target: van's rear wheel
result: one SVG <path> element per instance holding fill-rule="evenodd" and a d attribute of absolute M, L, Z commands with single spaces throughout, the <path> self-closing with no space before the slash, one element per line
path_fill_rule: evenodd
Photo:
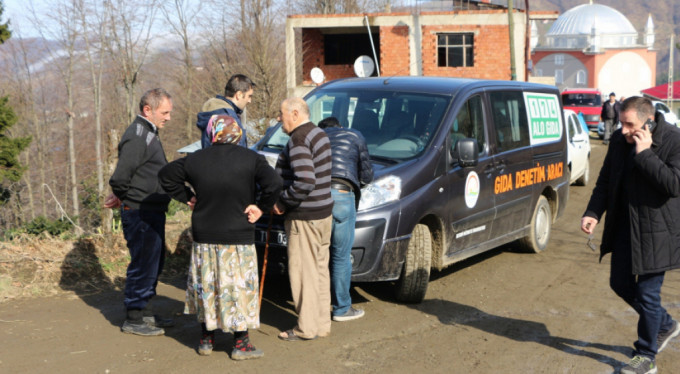
<path fill-rule="evenodd" d="M 417 224 L 414 229 L 408 247 L 400 278 L 397 285 L 396 296 L 397 300 L 409 303 L 420 303 L 424 298 L 427 290 L 430 274 L 432 247 L 432 238 L 429 228 L 423 224 Z"/>
<path fill-rule="evenodd" d="M 519 240 L 523 250 L 530 252 L 539 253 L 543 251 L 546 247 L 550 238 L 552 219 L 551 207 L 545 196 L 540 196 L 537 203 L 532 217 L 529 235 Z"/>

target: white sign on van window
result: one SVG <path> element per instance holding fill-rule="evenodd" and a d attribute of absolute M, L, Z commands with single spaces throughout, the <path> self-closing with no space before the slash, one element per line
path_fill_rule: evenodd
<path fill-rule="evenodd" d="M 467 176 L 465 186 L 465 201 L 468 208 L 472 208 L 475 206 L 479 196 L 480 190 L 480 182 L 479 177 L 477 173 L 472 170 Z"/>
<path fill-rule="evenodd" d="M 525 92 L 524 95 L 528 118 L 530 134 L 531 145 L 547 143 L 560 140 L 563 132 L 562 127 L 562 122 L 561 109 L 557 95 Z"/>

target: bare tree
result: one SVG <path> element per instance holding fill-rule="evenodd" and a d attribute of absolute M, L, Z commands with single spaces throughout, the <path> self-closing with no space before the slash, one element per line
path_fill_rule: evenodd
<path fill-rule="evenodd" d="M 239 36 L 247 61 L 248 72 L 258 85 L 255 104 L 257 118 L 272 118 L 277 113 L 280 101 L 285 97 L 285 66 L 281 62 L 284 58 L 284 51 L 280 46 L 285 43 L 283 28 L 284 26 L 279 20 L 278 16 L 282 10 L 276 6 L 274 0 L 249 0 L 242 11 L 246 23 L 242 29 L 247 31 L 242 32 Z"/>
<path fill-rule="evenodd" d="M 193 61 L 193 53 L 192 42 L 190 39 L 189 27 L 197 16 L 201 13 L 201 1 L 197 4 L 188 0 L 174 0 L 171 2 L 163 3 L 161 9 L 165 20 L 171 27 L 173 31 L 182 41 L 181 59 L 184 70 L 183 79 L 181 85 L 184 95 L 183 103 L 185 103 L 186 109 L 186 117 L 185 130 L 187 139 L 191 137 L 194 122 L 189 114 L 193 112 L 193 81 L 195 68 Z"/>
<path fill-rule="evenodd" d="M 153 0 L 142 2 L 130 0 L 106 0 L 103 5 L 108 18 L 106 25 L 106 32 L 107 38 L 103 41 L 109 56 L 116 66 L 124 89 L 126 110 L 129 123 L 133 120 L 136 114 L 136 94 L 135 89 L 138 82 L 138 75 L 148 54 L 152 28 L 156 17 L 157 1 Z"/>
<path fill-rule="evenodd" d="M 384 11 L 389 10 L 391 6 L 396 1 L 392 0 L 293 0 L 293 5 L 296 11 L 301 13 L 324 14 L 355 13 L 378 11 Z"/>
<path fill-rule="evenodd" d="M 76 217 L 76 223 L 79 227 L 78 218 L 80 214 L 80 210 L 78 194 L 78 181 L 77 176 L 74 125 L 75 116 L 74 101 L 74 69 L 79 57 L 76 50 L 76 45 L 81 33 L 77 19 L 70 16 L 75 12 L 77 0 L 65 0 L 62 2 L 56 1 L 50 4 L 48 13 L 40 16 L 33 9 L 30 16 L 34 25 L 44 39 L 48 39 L 56 41 L 56 47 L 48 47 L 48 52 L 59 72 L 66 91 L 66 104 L 63 109 L 68 133 L 68 161 L 72 205 L 73 213 Z M 50 19 L 53 23 L 46 23 L 41 21 L 42 16 Z"/>

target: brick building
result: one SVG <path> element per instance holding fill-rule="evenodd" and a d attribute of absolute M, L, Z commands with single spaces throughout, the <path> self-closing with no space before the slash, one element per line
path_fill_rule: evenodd
<path fill-rule="evenodd" d="M 364 55 L 371 57 L 377 56 L 377 68 L 372 75 L 389 76 L 419 75 L 511 80 L 511 62 L 509 20 L 508 12 L 506 8 L 469 10 L 402 12 L 359 14 L 295 15 L 288 17 L 286 25 L 286 50 L 287 86 L 290 95 L 303 95 L 314 87 L 309 71 L 316 67 L 320 68 L 324 73 L 326 81 L 355 76 L 353 65 L 357 57 Z M 515 9 L 513 13 L 514 27 L 513 38 L 517 80 L 525 80 L 527 33 L 526 11 Z M 556 18 L 558 13 L 551 13 L 549 17 Z M 368 32 L 369 28 L 373 43 Z"/>

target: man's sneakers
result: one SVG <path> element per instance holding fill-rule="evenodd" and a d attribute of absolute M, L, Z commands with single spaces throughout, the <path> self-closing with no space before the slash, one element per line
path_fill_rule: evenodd
<path fill-rule="evenodd" d="M 332 316 L 332 320 L 338 322 L 350 321 L 353 320 L 358 319 L 364 316 L 364 311 L 360 309 L 356 309 L 352 307 L 350 307 L 346 313 L 342 315 L 337 315 Z"/>
<path fill-rule="evenodd" d="M 165 332 L 163 328 L 156 327 L 148 324 L 142 321 L 139 323 L 135 323 L 134 321 L 126 320 L 121 328 L 121 332 L 128 333 L 143 336 L 157 336 L 164 335 Z"/>
<path fill-rule="evenodd" d="M 674 337 L 680 336 L 680 324 L 674 319 L 671 329 L 665 332 L 659 332 L 657 339 L 657 353 L 660 353 Z"/>
<path fill-rule="evenodd" d="M 162 327 L 169 327 L 174 325 L 174 321 L 170 319 L 164 319 L 157 316 L 154 316 L 147 304 L 147 308 L 144 311 L 139 309 L 127 309 L 127 317 L 121 329 L 122 332 L 143 336 L 157 336 L 164 335 L 165 331 Z M 149 314 L 146 316 L 143 314 Z"/>
<path fill-rule="evenodd" d="M 657 367 L 654 360 L 644 356 L 636 355 L 632 359 L 628 364 L 620 370 L 620 374 L 652 374 L 657 373 Z"/>
<path fill-rule="evenodd" d="M 171 327 L 175 326 L 174 320 L 169 318 L 161 318 L 163 317 L 156 315 L 152 315 L 154 316 L 144 316 L 143 318 L 143 322 L 151 326 L 160 327 L 160 328 L 167 327 Z"/>

